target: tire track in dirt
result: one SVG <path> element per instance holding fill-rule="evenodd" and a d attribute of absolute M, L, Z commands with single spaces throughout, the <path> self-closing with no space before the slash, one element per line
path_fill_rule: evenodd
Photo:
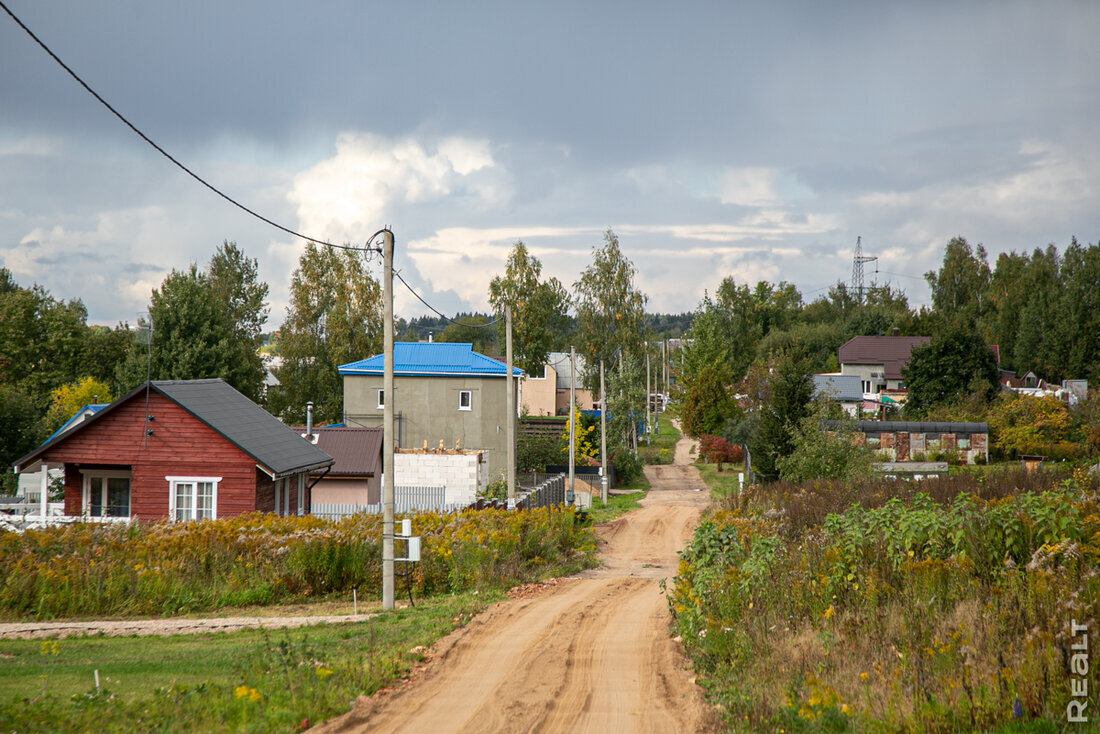
<path fill-rule="evenodd" d="M 597 529 L 603 563 L 536 597 L 499 603 L 437 644 L 426 667 L 409 684 L 358 700 L 349 713 L 318 726 L 316 732 L 539 732 L 639 733 L 711 731 L 717 728 L 717 717 L 706 703 L 680 646 L 669 637 L 667 604 L 658 583 L 675 575 L 678 552 L 688 541 L 708 498 L 692 466 L 668 465 L 645 468 L 652 487 L 641 508 Z"/>

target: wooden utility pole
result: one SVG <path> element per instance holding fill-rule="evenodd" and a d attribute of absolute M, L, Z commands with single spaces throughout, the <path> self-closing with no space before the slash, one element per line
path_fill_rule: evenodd
<path fill-rule="evenodd" d="M 516 497 L 516 411 L 513 372 L 512 315 L 512 303 L 507 303 L 506 308 L 506 362 L 507 376 L 506 380 L 507 390 L 506 408 L 507 412 L 506 436 L 507 446 L 507 497 L 509 509 L 514 508 Z"/>
<path fill-rule="evenodd" d="M 383 512 L 382 562 L 382 610 L 393 610 L 395 605 L 394 507 L 395 503 L 394 460 L 394 375 L 393 282 L 394 235 L 388 229 L 383 232 L 383 292 L 384 368 L 383 391 L 384 406 L 383 425 L 384 440 L 383 461 L 383 490 L 382 494 Z"/>

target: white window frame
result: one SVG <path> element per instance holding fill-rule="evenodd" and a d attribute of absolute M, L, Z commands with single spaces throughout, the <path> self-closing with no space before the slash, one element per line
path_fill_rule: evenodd
<path fill-rule="evenodd" d="M 120 520 L 127 520 L 133 516 L 133 491 L 132 472 L 127 470 L 100 470 L 91 469 L 82 472 L 82 495 L 81 514 L 99 520 L 109 521 Z M 91 515 L 91 496 L 93 479 L 126 478 L 130 485 L 130 495 L 128 503 L 129 510 L 126 516 Z M 102 492 L 100 506 L 102 514 L 107 505 L 106 498 L 107 488 L 105 482 L 99 487 Z"/>
<path fill-rule="evenodd" d="M 376 408 L 382 410 L 385 406 L 385 396 L 383 388 L 376 388 Z"/>
<path fill-rule="evenodd" d="M 218 488 L 223 477 L 195 476 L 165 476 L 165 480 L 169 483 L 169 519 L 173 522 L 201 519 L 197 517 L 197 502 L 192 502 L 190 516 L 182 519 L 177 518 L 177 499 L 178 485 L 189 484 L 196 486 L 201 483 L 212 483 L 211 514 L 209 520 L 218 518 L 217 510 Z"/>
<path fill-rule="evenodd" d="M 463 411 L 472 411 L 472 390 L 459 390 L 458 410 Z M 463 396 L 466 396 L 466 406 L 463 405 Z"/>

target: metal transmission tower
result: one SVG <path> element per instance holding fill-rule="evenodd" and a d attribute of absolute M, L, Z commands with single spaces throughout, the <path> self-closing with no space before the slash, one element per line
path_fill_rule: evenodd
<path fill-rule="evenodd" d="M 853 260 L 852 273 L 852 280 L 850 288 L 852 294 L 856 297 L 858 305 L 862 305 L 864 296 L 864 263 L 878 261 L 878 256 L 864 256 L 862 250 L 861 237 L 857 236 L 857 242 Z"/>

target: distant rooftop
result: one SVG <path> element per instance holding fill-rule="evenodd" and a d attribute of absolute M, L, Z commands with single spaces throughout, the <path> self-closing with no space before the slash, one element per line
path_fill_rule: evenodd
<path fill-rule="evenodd" d="M 394 374 L 401 376 L 471 376 L 506 377 L 507 369 L 504 363 L 474 352 L 471 343 L 417 342 L 396 342 L 394 346 Z M 384 370 L 383 355 L 379 354 L 368 358 L 339 366 L 338 371 L 340 375 L 382 375 Z M 518 368 L 513 368 L 513 375 L 518 376 L 524 373 Z"/>

